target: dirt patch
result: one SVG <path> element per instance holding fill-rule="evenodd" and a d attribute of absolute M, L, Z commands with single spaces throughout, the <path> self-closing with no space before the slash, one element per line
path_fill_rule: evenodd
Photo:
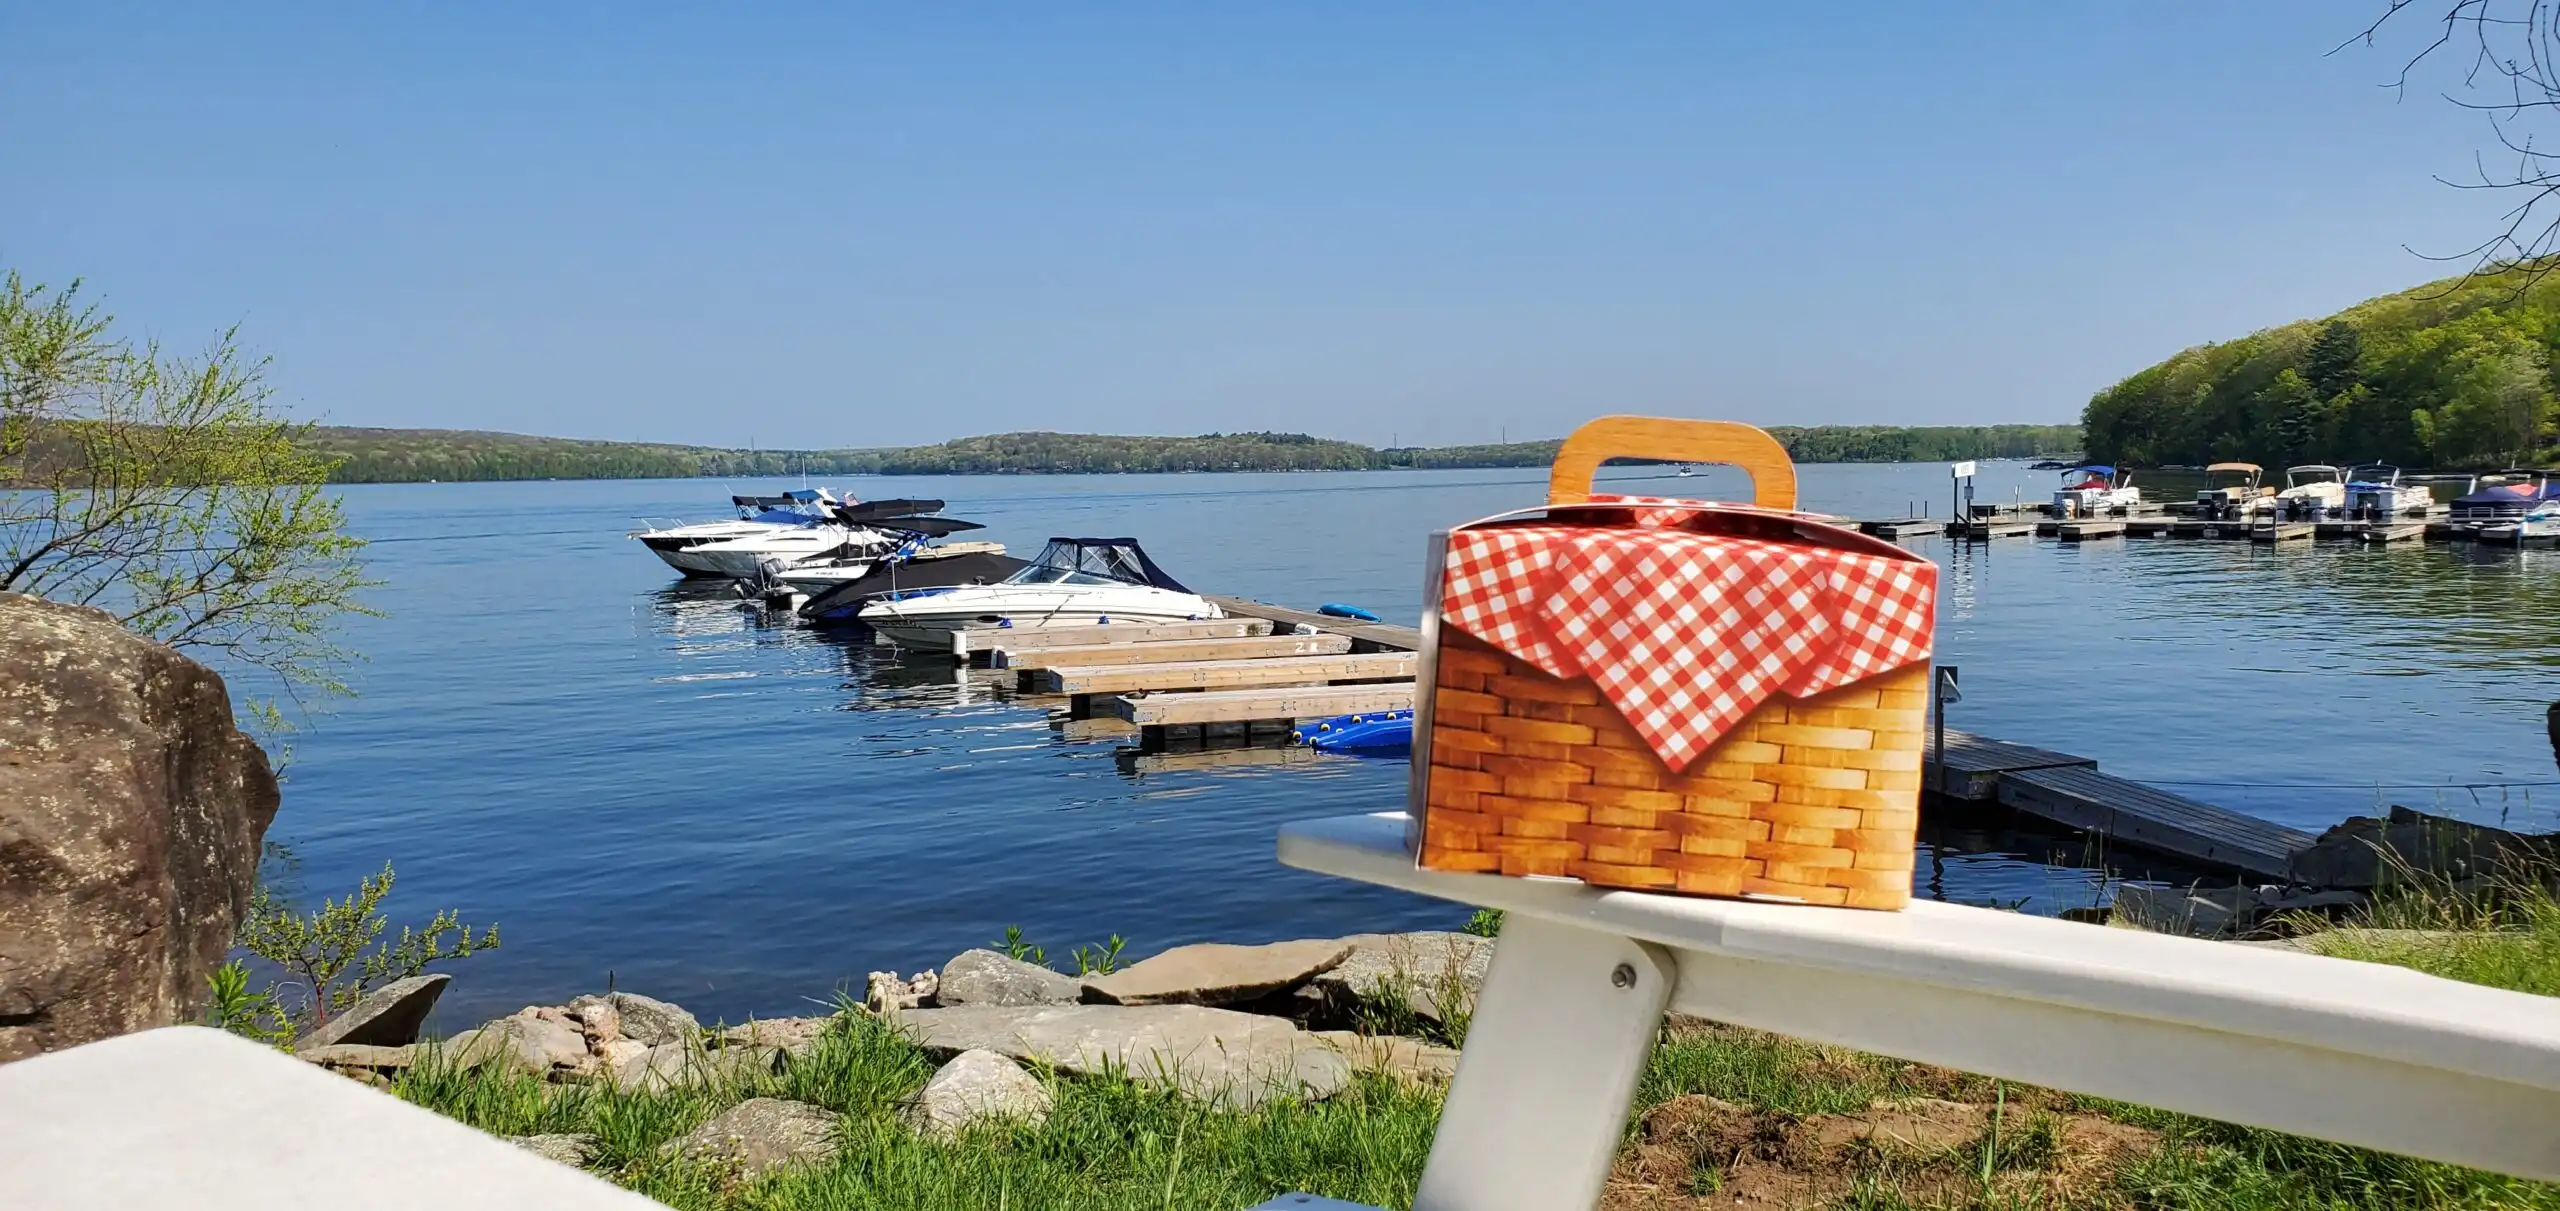
<path fill-rule="evenodd" d="M 1864 1191 L 1883 1187 L 1913 1206 L 1967 1206 L 1989 1201 L 2039 1201 L 2049 1205 L 2105 1206 L 2123 1201 L 2113 1193 L 2116 1173 L 2161 1146 L 2156 1133 L 2091 1115 L 2059 1113 L 2011 1101 L 1996 1113 L 1991 1105 L 1926 1098 L 1881 1102 L 1857 1114 L 1793 1116 L 1764 1112 L 1700 1094 L 1668 1100 L 1645 1115 L 1635 1143 L 1622 1154 L 1602 1201 L 1604 1211 L 1659 1211 L 1732 1208 L 1741 1211 L 1797 1211 L 1849 1201 Z M 1982 1177 L 1986 1156 L 1993 1167 L 1988 1191 Z"/>

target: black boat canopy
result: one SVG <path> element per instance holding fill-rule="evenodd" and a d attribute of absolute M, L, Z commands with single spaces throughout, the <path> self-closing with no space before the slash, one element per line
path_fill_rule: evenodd
<path fill-rule="evenodd" d="M 1157 566 L 1132 537 L 1051 537 L 1047 546 L 1032 562 L 1032 566 L 1060 568 L 1185 593 L 1192 592 Z"/>
<path fill-rule="evenodd" d="M 928 499 L 887 499 L 836 505 L 834 511 L 839 519 L 849 523 L 860 524 L 879 519 L 937 513 L 945 506 L 945 501 Z"/>

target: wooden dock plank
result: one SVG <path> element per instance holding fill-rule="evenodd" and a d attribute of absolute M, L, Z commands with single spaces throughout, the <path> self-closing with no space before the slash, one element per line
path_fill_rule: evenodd
<path fill-rule="evenodd" d="M 1999 778 L 2004 773 L 2034 769 L 2076 766 L 2094 768 L 2096 764 L 2092 759 L 2026 745 L 2011 743 L 1952 729 L 1946 731 L 1946 761 L 1940 766 L 1934 735 L 1927 740 L 1923 769 L 1932 776 L 1943 767 L 1944 781 L 1937 793 L 1970 801 L 1990 801 L 1997 798 Z"/>
<path fill-rule="evenodd" d="M 953 655 L 962 658 L 983 654 L 1000 647 L 1016 651 L 1122 642 L 1146 642 L 1194 639 L 1258 637 L 1271 634 L 1274 626 L 1269 620 L 1252 618 L 1163 623 L 1128 623 L 1050 627 L 974 627 L 953 632 Z"/>
<path fill-rule="evenodd" d="M 2062 522 L 2057 525 L 2056 535 L 2062 542 L 2079 542 L 2100 538 L 2125 536 L 2129 529 L 2128 523 L 2120 518 Z"/>
<path fill-rule="evenodd" d="M 2032 520 L 2013 517 L 1980 520 L 1964 524 L 1962 535 L 1968 541 L 1986 541 L 2014 537 L 2029 537 L 2034 535 L 2036 527 Z"/>
<path fill-rule="evenodd" d="M 1855 528 L 1868 535 L 1890 539 L 1924 535 L 1942 535 L 1949 531 L 1948 521 L 1926 518 L 1889 518 L 1861 520 L 1854 523 Z"/>
<path fill-rule="evenodd" d="M 994 660 L 996 667 L 1027 670 L 1093 665 L 1127 665 L 1216 660 L 1246 660 L 1263 658 L 1344 654 L 1354 646 L 1349 635 L 1321 634 L 1094 644 L 1019 651 L 998 646 Z"/>
<path fill-rule="evenodd" d="M 1288 720 L 1412 708 L 1415 688 L 1408 682 L 1366 685 L 1290 687 L 1132 695 L 1108 699 L 1110 715 L 1147 727 Z"/>
<path fill-rule="evenodd" d="M 1194 661 L 1123 665 L 1094 665 L 1037 669 L 1030 679 L 1036 691 L 1065 694 L 1116 694 L 1143 691 L 1321 684 L 1338 681 L 1412 679 L 1419 659 L 1416 653 L 1396 652 L 1234 660 Z"/>
<path fill-rule="evenodd" d="M 2144 784 L 2099 773 L 2092 764 L 2005 772 L 1999 778 L 1999 801 L 2019 811 L 2097 833 L 2115 841 L 2206 864 L 2230 868 L 2261 877 L 2280 879 L 2288 875 L 2291 855 L 2315 840 L 2310 834 L 2169 793 Z"/>
<path fill-rule="evenodd" d="M 1122 749 L 1116 756 L 1122 770 L 1134 774 L 1165 773 L 1238 768 L 1311 765 L 1328 760 L 1344 760 L 1304 746 L 1249 745 L 1236 747 L 1157 751 Z"/>
<path fill-rule="evenodd" d="M 2364 541 L 2370 543 L 2384 543 L 2420 539 L 2426 534 L 2429 525 L 2422 521 L 2408 521 L 2375 524 L 2362 531 L 2358 536 Z"/>
<path fill-rule="evenodd" d="M 1282 626 L 1305 625 L 1353 637 L 1356 651 L 1418 651 L 1422 636 L 1418 628 L 1384 623 L 1369 623 L 1235 597 L 1205 594 L 1205 598 L 1232 616 L 1262 618 Z"/>
<path fill-rule="evenodd" d="M 2269 544 L 2311 539 L 2317 534 L 2317 524 L 2308 522 L 2270 522 L 2254 525 L 2249 533 L 2251 541 L 2263 544 Z"/>

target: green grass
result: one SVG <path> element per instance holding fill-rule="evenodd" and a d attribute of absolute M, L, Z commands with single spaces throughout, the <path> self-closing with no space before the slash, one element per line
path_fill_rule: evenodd
<path fill-rule="evenodd" d="M 728 1211 L 1243 1208 L 1293 1189 L 1392 1209 L 1410 1205 L 1436 1127 L 1440 1094 L 1369 1073 L 1328 1102 L 1279 1101 L 1251 1111 L 1213 1110 L 1185 1097 L 1121 1080 L 1048 1075 L 1056 1106 L 1046 1123 L 989 1125 L 948 1141 L 921 1139 L 899 1122 L 896 1108 L 931 1076 L 932 1062 L 892 1029 L 849 1009 L 786 1072 L 670 1092 L 622 1093 L 594 1086 L 550 1086 L 526 1076 L 420 1067 L 396 1083 L 398 1096 L 500 1135 L 589 1132 L 599 1141 L 590 1169 L 677 1208 Z M 1957 1156 L 1936 1157 L 1929 1182 L 1909 1157 L 1860 1159 L 1854 1183 L 1831 1206 L 1867 1208 L 2120 1208 L 2135 1211 L 2378 1211 L 2513 1208 L 2560 1211 L 2560 1188 L 2155 1110 L 2029 1088 L 1742 1029 L 1684 1023 L 1667 1031 L 1640 1083 L 1630 1131 L 1650 1109 L 1683 1094 L 1707 1094 L 1788 1120 L 1865 1110 L 1878 1100 L 1923 1097 L 2001 1106 L 2001 1126 Z M 2560 992 L 2560 905 L 2544 892 L 2509 894 L 2485 909 L 2447 898 L 2395 898 L 2355 926 L 2315 935 L 2315 949 L 2528 992 Z M 833 1160 L 742 1185 L 720 1170 L 665 1158 L 661 1146 L 740 1100 L 757 1095 L 804 1100 L 841 1114 L 843 1149 Z M 2094 1114 L 2155 1131 L 2162 1143 L 2095 1188 L 2043 1179 L 2070 1164 L 2059 1116 Z M 1702 1159 L 1682 1189 L 1703 1198 L 1726 1181 L 1719 1164 Z M 1985 1178 L 1950 1197 L 1945 1172 L 1978 1164 Z M 2360 926 L 2445 930 L 2413 940 Z"/>

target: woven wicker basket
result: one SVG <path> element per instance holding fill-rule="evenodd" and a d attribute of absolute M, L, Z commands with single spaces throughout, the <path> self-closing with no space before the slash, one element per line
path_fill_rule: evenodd
<path fill-rule="evenodd" d="M 1673 773 L 1587 678 L 1560 679 L 1444 623 L 1427 657 L 1431 680 L 1416 771 L 1419 865 L 1433 870 L 1571 877 L 1602 886 L 1717 896 L 1764 896 L 1822 905 L 1897 910 L 1910 899 L 1927 712 L 1928 666 L 1916 664 L 1807 698 L 1771 697 L 1681 773 Z M 1551 504 L 1587 500 L 1589 466 L 1567 464 L 1596 450 L 1744 464 L 1765 507 L 1793 508 L 1793 473 L 1774 441 L 1746 427 L 1675 421 L 1674 441 L 1630 418 L 1611 418 L 1577 433 L 1559 459 Z M 1735 437 L 1734 429 L 1758 438 L 1765 448 Z M 1605 423 L 1619 427 L 1585 440 Z"/>

